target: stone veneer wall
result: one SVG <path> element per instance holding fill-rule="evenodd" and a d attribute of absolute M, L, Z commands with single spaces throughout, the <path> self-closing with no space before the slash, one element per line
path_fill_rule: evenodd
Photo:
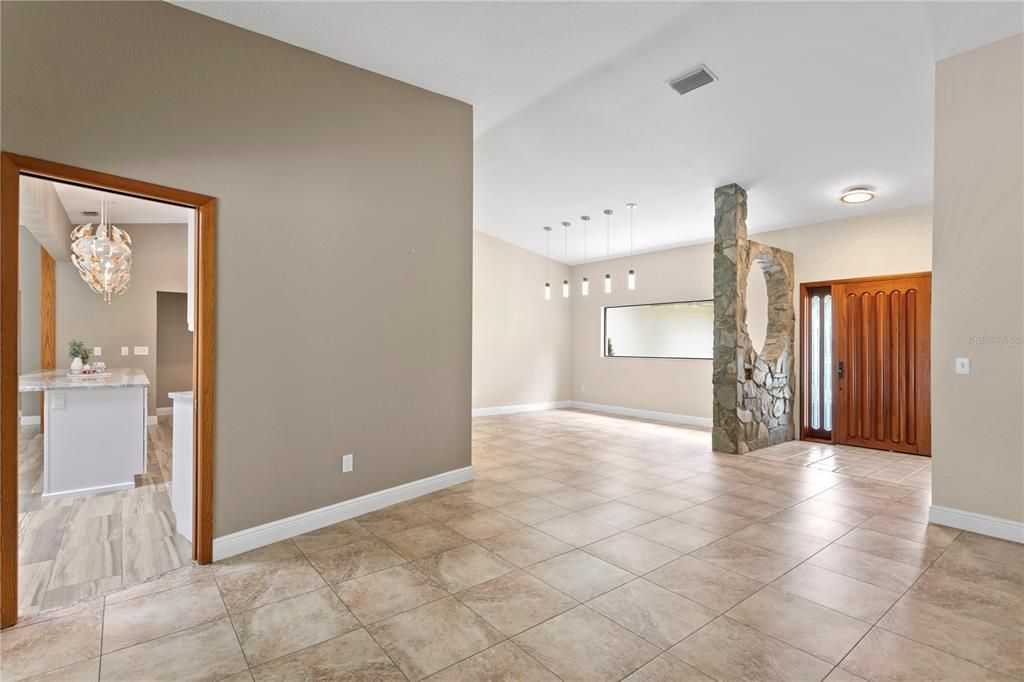
<path fill-rule="evenodd" d="M 793 301 L 794 279 L 793 253 L 747 240 L 747 194 L 742 187 L 732 184 L 715 189 L 714 295 L 713 424 L 712 442 L 714 450 L 729 453 L 743 453 L 794 439 L 794 380 L 795 311 Z M 754 262 L 766 278 L 768 294 L 768 319 L 766 340 L 760 353 L 754 349 L 746 323 L 746 300 L 747 278 Z"/>

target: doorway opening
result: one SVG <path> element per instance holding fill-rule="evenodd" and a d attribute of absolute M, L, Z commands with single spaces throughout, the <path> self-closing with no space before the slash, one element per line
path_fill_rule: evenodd
<path fill-rule="evenodd" d="M 3 152 L 0 173 L 0 545 L 0 626 L 7 627 L 20 615 L 58 607 L 153 577 L 191 561 L 207 564 L 212 558 L 213 308 L 215 200 L 207 196 Z"/>
<path fill-rule="evenodd" d="M 802 439 L 930 456 L 930 273 L 911 274 L 805 283 L 801 285 L 801 432 Z"/>

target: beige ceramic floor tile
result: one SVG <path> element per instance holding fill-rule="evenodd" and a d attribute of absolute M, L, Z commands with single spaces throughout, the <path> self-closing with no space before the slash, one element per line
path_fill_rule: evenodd
<path fill-rule="evenodd" d="M 496 536 L 480 541 L 481 545 L 505 559 L 518 566 L 523 567 L 554 557 L 572 550 L 573 546 L 530 527 L 525 527 L 518 530 Z"/>
<path fill-rule="evenodd" d="M 792 532 L 814 537 L 829 541 L 833 541 L 849 532 L 854 530 L 854 526 L 825 518 L 792 510 L 787 510 L 766 519 L 764 523 Z"/>
<path fill-rule="evenodd" d="M 387 535 L 382 538 L 389 546 L 407 560 L 413 560 L 434 554 L 469 543 L 469 539 L 441 523 L 437 522 L 422 525 Z"/>
<path fill-rule="evenodd" d="M 578 547 L 590 544 L 619 532 L 618 528 L 578 513 L 573 513 L 536 524 L 536 528 L 558 539 Z"/>
<path fill-rule="evenodd" d="M 605 561 L 580 550 L 576 550 L 527 567 L 529 572 L 564 593 L 580 601 L 586 601 L 598 595 L 634 579 L 634 575 Z"/>
<path fill-rule="evenodd" d="M 309 562 L 326 581 L 333 585 L 406 562 L 403 558 L 379 539 L 366 539 L 308 555 Z"/>
<path fill-rule="evenodd" d="M 971 555 L 983 559 L 1018 566 L 1024 565 L 1024 545 L 999 539 L 968 532 L 964 532 L 959 536 L 951 548 L 968 551 Z"/>
<path fill-rule="evenodd" d="M 965 551 L 955 551 L 951 549 L 941 555 L 931 567 L 930 572 L 941 573 L 969 582 L 987 586 L 1020 597 L 1024 597 L 1024 564 L 1017 565 L 993 561 L 973 555 Z"/>
<path fill-rule="evenodd" d="M 642 578 L 610 591 L 590 601 L 587 605 L 651 643 L 666 650 L 718 616 L 715 612 Z"/>
<path fill-rule="evenodd" d="M 669 518 L 663 518 L 632 528 L 632 533 L 682 553 L 688 553 L 718 540 L 719 536 L 709 531 Z"/>
<path fill-rule="evenodd" d="M 212 581 L 202 581 L 163 591 L 154 594 L 112 604 L 105 609 L 103 632 L 103 653 L 107 653 L 221 618 L 227 614 L 216 584 Z"/>
<path fill-rule="evenodd" d="M 587 552 L 637 575 L 642 575 L 679 557 L 680 553 L 669 548 L 628 532 L 623 532 L 582 548 Z"/>
<path fill-rule="evenodd" d="M 447 592 L 411 564 L 403 564 L 342 583 L 335 586 L 337 593 L 357 618 L 364 624 L 368 624 L 447 596 Z"/>
<path fill-rule="evenodd" d="M 769 550 L 778 554 L 793 557 L 802 561 L 813 555 L 828 545 L 830 541 L 803 534 L 790 531 L 765 523 L 756 523 L 729 536 L 732 539 Z"/>
<path fill-rule="evenodd" d="M 226 574 L 232 572 L 256 567 L 301 556 L 301 552 L 292 540 L 285 540 L 218 561 L 213 564 L 213 571 L 218 575 Z"/>
<path fill-rule="evenodd" d="M 346 520 L 314 531 L 291 538 L 301 551 L 306 554 L 343 545 L 366 538 L 371 532 L 354 520 Z"/>
<path fill-rule="evenodd" d="M 910 598 L 903 598 L 878 623 L 879 627 L 960 657 L 985 667 L 1019 679 L 1024 679 L 1024 634 L 956 613 L 950 610 Z"/>
<path fill-rule="evenodd" d="M 764 582 L 769 582 L 777 578 L 798 564 L 800 560 L 728 538 L 724 538 L 693 553 L 695 557 L 752 579 Z"/>
<path fill-rule="evenodd" d="M 461 515 L 450 518 L 445 521 L 448 526 L 463 535 L 474 540 L 481 540 L 514 530 L 523 527 L 522 523 L 493 509 L 485 509 L 483 510 L 465 515 Z"/>
<path fill-rule="evenodd" d="M 0 633 L 0 677 L 6 682 L 11 682 L 97 657 L 100 652 L 102 620 L 102 611 L 96 607 L 86 612 L 6 630 Z"/>
<path fill-rule="evenodd" d="M 861 525 L 861 528 L 886 534 L 934 547 L 944 548 L 953 542 L 960 534 L 960 530 L 929 523 L 918 523 L 899 518 L 882 515 L 878 515 Z"/>
<path fill-rule="evenodd" d="M 526 572 L 519 570 L 478 585 L 455 595 L 459 600 L 507 636 L 512 636 L 576 606 L 576 601 Z"/>
<path fill-rule="evenodd" d="M 389 507 L 366 514 L 355 519 L 359 524 L 375 534 L 381 536 L 396 532 L 433 521 L 434 520 L 410 504 L 406 504 Z"/>
<path fill-rule="evenodd" d="M 452 593 L 460 591 L 502 575 L 516 569 L 513 565 L 491 552 L 476 544 L 471 544 L 415 561 L 415 566 L 441 587 Z"/>
<path fill-rule="evenodd" d="M 360 624 L 329 586 L 319 590 L 233 615 L 232 621 L 240 643 L 250 665 L 257 665 L 324 641 L 358 628 Z"/>
<path fill-rule="evenodd" d="M 921 569 L 902 563 L 879 557 L 869 553 L 833 544 L 809 559 L 808 563 L 888 590 L 902 593 L 911 586 L 921 573 Z"/>
<path fill-rule="evenodd" d="M 497 507 L 495 510 L 524 524 L 535 524 L 567 513 L 567 509 L 537 497 L 530 497 Z"/>
<path fill-rule="evenodd" d="M 666 653 L 653 660 L 626 678 L 624 682 L 713 682 L 712 678 L 705 675 L 697 669 Z"/>
<path fill-rule="evenodd" d="M 659 515 L 624 503 L 616 500 L 586 509 L 579 513 L 624 530 L 632 528 L 657 519 Z"/>
<path fill-rule="evenodd" d="M 485 621 L 451 596 L 373 624 L 368 627 L 370 633 L 410 679 L 420 679 L 447 667 L 497 643 L 503 639 L 502 635 Z"/>
<path fill-rule="evenodd" d="M 930 546 L 863 528 L 859 528 L 838 539 L 836 544 L 909 565 L 924 570 L 941 554 L 943 547 Z"/>
<path fill-rule="evenodd" d="M 371 682 L 406 682 L 406 678 L 388 656 L 363 628 L 354 631 L 252 669 L 256 682 L 293 682 L 301 680 L 347 680 Z"/>
<path fill-rule="evenodd" d="M 901 593 L 881 588 L 811 564 L 804 563 L 796 567 L 774 582 L 772 586 L 872 624 L 876 621 L 900 598 Z"/>
<path fill-rule="evenodd" d="M 505 641 L 483 651 L 448 668 L 430 677 L 431 682 L 477 682 L 481 680 L 502 680 L 526 682 L 559 682 L 558 678 L 510 641 Z"/>
<path fill-rule="evenodd" d="M 819 681 L 830 672 L 832 665 L 727 617 L 721 617 L 671 649 L 670 653 L 714 678 L 721 680 L 742 680 L 746 682 L 757 682 L 775 680 L 782 682 Z"/>
<path fill-rule="evenodd" d="M 100 666 L 100 657 L 90 659 L 65 667 L 25 679 L 22 682 L 97 682 L 99 678 Z"/>
<path fill-rule="evenodd" d="M 840 667 L 867 680 L 927 680 L 937 682 L 961 682 L 969 680 L 1009 681 L 1007 677 L 959 658 L 875 627 L 868 634 L 843 661 Z"/>
<path fill-rule="evenodd" d="M 229 612 L 233 613 L 265 605 L 276 601 L 324 587 L 326 583 L 305 558 L 300 557 L 258 567 L 230 573 L 217 578 L 221 594 Z"/>
<path fill-rule="evenodd" d="M 101 662 L 101 680 L 115 680 L 129 682 L 166 680 L 171 681 L 181 680 L 212 681 L 245 670 L 247 665 L 228 617 L 104 655 Z"/>
<path fill-rule="evenodd" d="M 720 613 L 724 612 L 763 587 L 763 583 L 745 577 L 709 563 L 687 556 L 672 562 L 646 575 L 645 578 L 661 586 Z"/>
<path fill-rule="evenodd" d="M 729 617 L 820 658 L 836 664 L 844 657 L 870 628 L 869 624 L 789 593 L 767 586 L 728 612 Z"/>
<path fill-rule="evenodd" d="M 594 682 L 619 680 L 636 670 L 660 653 L 658 649 L 600 614 L 584 606 L 579 606 L 517 636 L 513 640 L 528 653 L 566 682 Z"/>
<path fill-rule="evenodd" d="M 918 580 L 906 595 L 961 614 L 1020 632 L 1024 632 L 1024 599 L 983 585 L 969 582 L 952 577 L 945 573 L 929 571 Z"/>
<path fill-rule="evenodd" d="M 674 513 L 670 518 L 710 532 L 720 536 L 733 533 L 755 522 L 753 519 L 726 512 L 699 504 Z"/>

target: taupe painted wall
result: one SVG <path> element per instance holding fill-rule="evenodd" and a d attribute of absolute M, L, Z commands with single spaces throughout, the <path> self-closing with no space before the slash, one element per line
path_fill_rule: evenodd
<path fill-rule="evenodd" d="M 19 245 L 19 286 L 20 290 L 19 317 L 19 374 L 40 370 L 41 354 L 40 336 L 41 256 L 41 247 L 31 232 L 23 226 L 20 228 Z M 22 416 L 38 416 L 40 412 L 39 393 L 19 395 Z"/>
<path fill-rule="evenodd" d="M 158 407 L 173 407 L 173 402 L 168 396 L 169 392 L 192 390 L 192 373 L 193 337 L 187 326 L 187 294 L 162 291 L 157 291 L 156 296 L 157 322 L 156 364 L 156 402 Z"/>
<path fill-rule="evenodd" d="M 631 292 L 623 286 L 628 267 L 626 258 L 572 268 L 574 283 L 587 273 L 592 282 L 599 282 L 606 270 L 612 272 L 616 282 L 612 295 L 604 295 L 599 285 L 588 298 L 574 297 L 572 305 L 572 370 L 573 400 L 692 416 L 711 419 L 711 360 L 601 358 L 601 306 L 706 299 L 712 298 L 712 249 L 709 243 L 640 255 L 633 258 L 638 280 L 637 289 Z M 796 283 L 873 275 L 931 270 L 931 206 L 867 214 L 835 221 L 751 235 L 752 240 L 794 252 Z M 751 196 L 751 212 L 756 211 L 756 194 Z"/>
<path fill-rule="evenodd" d="M 217 288 L 215 535 L 219 536 L 470 464 L 470 417 L 472 242 L 472 110 L 467 105 L 163 3 L 95 3 L 3 2 L 2 11 L 2 147 L 7 150 L 212 195 L 218 199 Z M 355 453 L 355 472 L 341 476 L 341 456 Z"/>
<path fill-rule="evenodd" d="M 572 300 L 562 298 L 562 281 L 569 276 L 569 268 L 551 261 L 550 272 L 552 291 L 551 300 L 544 300 L 543 287 L 549 272 L 545 258 L 478 231 L 474 231 L 473 338 L 473 408 L 479 408 L 563 401 L 571 398 L 569 351 L 571 336 L 569 309 Z"/>
<path fill-rule="evenodd" d="M 66 369 L 71 365 L 66 348 L 72 338 L 82 340 L 90 350 L 98 346 L 104 355 L 94 359 L 104 361 L 108 367 L 137 367 L 143 369 L 150 381 L 148 396 L 148 411 L 151 416 L 157 413 L 157 291 L 187 291 L 187 229 L 185 224 L 120 224 L 132 238 L 133 261 L 130 285 L 124 294 L 113 297 L 110 305 L 88 287 L 70 261 L 58 261 L 56 265 L 56 367 Z M 137 356 L 133 354 L 135 346 L 147 346 L 150 354 Z M 120 356 L 121 346 L 129 347 L 129 356 Z"/>
<path fill-rule="evenodd" d="M 1019 522 L 1024 519 L 1024 287 L 1024 33 L 938 63 L 936 73 L 935 208 L 932 338 L 933 504 Z M 954 358 L 970 357 L 971 375 L 955 375 Z"/>

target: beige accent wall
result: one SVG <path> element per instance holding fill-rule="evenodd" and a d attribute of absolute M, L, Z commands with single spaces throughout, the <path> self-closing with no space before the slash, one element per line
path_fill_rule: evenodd
<path fill-rule="evenodd" d="M 1024 43 L 1024 33 L 937 63 L 936 73 L 935 214 L 932 335 L 933 505 L 1024 522 L 1024 301 Z M 970 375 L 954 374 L 954 358 L 967 356 L 972 364 Z"/>
<path fill-rule="evenodd" d="M 633 291 L 624 288 L 629 259 L 617 259 L 573 268 L 574 283 L 587 273 L 592 283 L 591 296 L 572 298 L 572 400 L 669 413 L 702 419 L 711 419 L 711 360 L 601 358 L 601 312 L 603 306 L 708 299 L 712 297 L 712 245 L 707 243 L 635 256 L 633 264 L 637 274 L 637 288 Z M 839 220 L 750 235 L 753 240 L 794 252 L 797 288 L 801 282 L 931 270 L 931 206 L 857 215 Z M 605 296 L 600 284 L 606 271 L 613 273 L 613 293 Z M 760 325 L 766 317 L 765 300 L 761 305 Z M 756 195 L 751 197 L 751 212 L 757 211 Z M 852 214 L 864 209 L 850 208 Z"/>
<path fill-rule="evenodd" d="M 549 262 L 543 257 L 478 231 L 474 231 L 473 340 L 473 409 L 565 401 L 571 398 L 570 363 L 571 319 L 569 313 L 571 299 L 562 299 L 562 281 L 569 277 L 569 269 L 560 263 Z M 543 286 L 550 273 L 552 289 L 551 300 L 544 300 Z"/>
<path fill-rule="evenodd" d="M 157 323 L 156 368 L 156 402 L 158 407 L 170 408 L 174 403 L 167 393 L 192 390 L 192 375 L 193 337 L 187 326 L 187 294 L 162 291 L 156 293 Z"/>
<path fill-rule="evenodd" d="M 187 233 L 185 224 L 120 224 L 131 237 L 133 249 L 133 260 L 130 285 L 123 294 L 113 297 L 109 304 L 87 286 L 72 263 L 67 260 L 56 262 L 56 367 L 67 370 L 71 362 L 66 350 L 71 339 L 81 339 L 89 350 L 101 347 L 103 356 L 89 360 L 102 360 L 109 367 L 139 367 L 145 372 L 150 382 L 148 393 L 148 413 L 154 417 L 158 405 L 157 388 L 157 291 L 185 292 L 187 287 Z M 135 346 L 149 347 L 149 355 L 134 355 Z M 120 349 L 124 346 L 129 347 L 129 356 L 121 356 Z"/>
<path fill-rule="evenodd" d="M 472 280 L 472 113 L 471 106 L 161 2 L 3 2 L 2 11 L 2 146 L 6 150 L 211 195 L 217 198 L 217 308 L 214 534 L 219 536 L 469 465 Z M 341 457 L 354 453 L 354 472 L 341 475 Z"/>

